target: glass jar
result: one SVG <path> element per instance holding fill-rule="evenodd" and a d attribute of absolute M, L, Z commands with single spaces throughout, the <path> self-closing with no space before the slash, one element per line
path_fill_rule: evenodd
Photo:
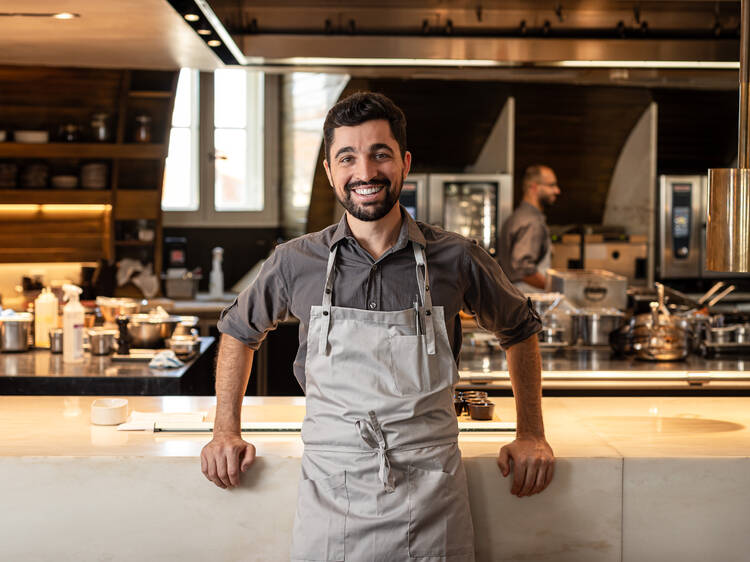
<path fill-rule="evenodd" d="M 151 142 L 151 116 L 144 114 L 142 114 L 135 117 L 136 124 L 134 138 L 135 142 L 146 143 Z"/>
<path fill-rule="evenodd" d="M 91 137 L 94 142 L 108 142 L 110 135 L 109 127 L 107 122 L 109 117 L 107 113 L 97 113 L 92 115 L 91 128 Z"/>

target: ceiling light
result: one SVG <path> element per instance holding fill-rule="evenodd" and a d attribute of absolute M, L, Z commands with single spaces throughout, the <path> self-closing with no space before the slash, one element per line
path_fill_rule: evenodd
<path fill-rule="evenodd" d="M 201 28 L 203 29 L 198 29 L 197 32 L 200 35 L 205 36 L 213 34 L 211 29 L 205 29 Z"/>
<path fill-rule="evenodd" d="M 217 47 L 221 45 L 221 41 L 219 40 L 214 39 L 207 41 L 208 46 L 213 47 Z"/>
<path fill-rule="evenodd" d="M 184 15 L 184 19 L 190 22 L 194 22 L 199 21 L 200 17 L 196 14 L 189 13 Z"/>
<path fill-rule="evenodd" d="M 63 13 L 57 13 L 52 15 L 53 18 L 62 20 L 66 20 L 73 19 L 80 16 L 78 14 L 74 14 L 66 12 L 61 12 Z"/>

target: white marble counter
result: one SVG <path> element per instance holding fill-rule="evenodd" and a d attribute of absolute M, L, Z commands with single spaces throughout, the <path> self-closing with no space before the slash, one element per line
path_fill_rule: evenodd
<path fill-rule="evenodd" d="M 750 402 L 744 398 L 699 397 L 691 398 L 547 398 L 544 405 L 547 434 L 559 460 L 552 486 L 541 495 L 520 499 L 509 494 L 509 481 L 501 476 L 494 460 L 499 448 L 513 436 L 500 434 L 461 434 L 460 443 L 468 473 L 478 560 L 590 561 L 709 560 L 746 560 L 750 539 L 746 532 L 750 515 Z M 211 435 L 128 432 L 88 424 L 92 397 L 2 396 L 0 404 L 0 490 L 5 512 L 0 530 L 1 558 L 32 560 L 287 560 L 302 445 L 298 435 L 245 434 L 257 446 L 259 459 L 238 490 L 219 490 L 201 475 L 197 457 Z M 246 409 L 256 420 L 297 421 L 305 414 L 302 398 L 245 398 Z M 208 411 L 215 401 L 206 397 L 130 397 L 129 406 L 140 411 Z M 497 398 L 497 416 L 504 421 L 514 419 L 513 399 Z M 45 537 L 30 543 L 31 536 Z"/>

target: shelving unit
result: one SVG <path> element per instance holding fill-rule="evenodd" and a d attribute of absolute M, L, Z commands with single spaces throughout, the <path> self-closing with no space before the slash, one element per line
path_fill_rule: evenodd
<path fill-rule="evenodd" d="M 162 257 L 161 193 L 178 71 L 57 68 L 0 66 L 0 104 L 1 128 L 7 130 L 49 130 L 52 142 L 41 144 L 0 142 L 0 162 L 17 165 L 16 189 L 0 188 L 0 262 L 76 261 L 117 260 L 129 257 L 152 263 L 157 274 L 161 271 Z M 87 162 L 102 162 L 108 166 L 108 189 L 19 189 L 22 170 L 29 164 L 42 160 L 49 166 L 49 178 L 58 173 L 75 173 Z M 71 123 L 81 125 L 85 133 L 93 113 L 107 113 L 112 142 L 57 142 L 55 133 L 62 124 Z M 151 116 L 151 143 L 135 143 L 135 117 L 142 114 Z M 153 230 L 153 241 L 145 242 L 135 239 L 116 239 L 116 234 L 128 231 L 134 225 L 144 225 Z M 119 292 L 124 296 L 140 296 L 136 288 L 128 285 Z"/>

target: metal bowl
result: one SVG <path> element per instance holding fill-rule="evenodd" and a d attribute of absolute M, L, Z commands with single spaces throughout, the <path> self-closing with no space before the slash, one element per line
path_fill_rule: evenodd
<path fill-rule="evenodd" d="M 131 339 L 131 346 L 137 348 L 159 348 L 164 346 L 165 340 L 171 337 L 177 326 L 180 322 L 179 317 L 173 316 L 160 316 L 145 314 L 133 314 L 127 316 L 128 322 L 127 327 L 128 333 Z"/>
<path fill-rule="evenodd" d="M 96 303 L 100 310 L 106 324 L 110 325 L 114 325 L 118 316 L 137 314 L 140 310 L 140 305 L 135 299 L 123 298 L 97 297 Z"/>
<path fill-rule="evenodd" d="M 200 342 L 197 336 L 187 335 L 188 336 L 173 335 L 172 337 L 166 340 L 166 346 L 179 356 L 188 356 L 199 350 Z"/>

